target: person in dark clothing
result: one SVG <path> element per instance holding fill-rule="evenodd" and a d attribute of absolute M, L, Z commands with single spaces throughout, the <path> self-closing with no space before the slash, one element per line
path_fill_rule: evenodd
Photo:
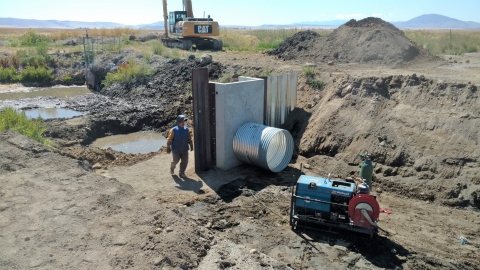
<path fill-rule="evenodd" d="M 172 157 L 173 159 L 171 163 L 170 172 L 173 176 L 175 168 L 179 161 L 181 161 L 180 165 L 179 176 L 183 178 L 186 177 L 185 173 L 188 163 L 188 150 L 193 151 L 193 147 L 192 134 L 190 130 L 185 125 L 187 118 L 183 115 L 178 115 L 176 121 L 177 125 L 170 130 L 168 134 L 167 141 L 167 154 L 172 153 Z"/>

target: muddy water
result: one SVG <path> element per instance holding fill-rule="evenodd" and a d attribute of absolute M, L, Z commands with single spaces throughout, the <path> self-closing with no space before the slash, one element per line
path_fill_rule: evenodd
<path fill-rule="evenodd" d="M 98 139 L 91 144 L 91 146 L 105 149 L 111 147 L 113 150 L 129 154 L 129 153 L 134 154 L 145 154 L 151 152 L 157 152 L 161 147 L 166 145 L 166 138 L 160 134 L 156 132 L 139 132 L 123 135 L 118 135 L 110 136 Z"/>
<path fill-rule="evenodd" d="M 25 98 L 31 98 L 43 96 L 50 96 L 60 98 L 70 97 L 80 95 L 91 94 L 90 90 L 84 86 L 64 87 L 66 86 L 56 86 L 54 87 L 46 88 L 28 87 L 24 87 L 9 89 L 2 89 L 0 92 L 0 100 L 17 100 Z"/>
<path fill-rule="evenodd" d="M 54 108 L 37 108 L 39 109 L 26 110 L 25 113 L 27 117 L 31 118 L 35 118 L 39 117 L 43 119 L 68 118 L 72 118 L 76 116 L 80 116 L 85 114 L 83 113 L 68 109 Z"/>

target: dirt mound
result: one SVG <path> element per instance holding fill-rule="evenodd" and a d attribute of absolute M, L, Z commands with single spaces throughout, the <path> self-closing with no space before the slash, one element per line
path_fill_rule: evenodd
<path fill-rule="evenodd" d="M 340 76 L 331 79 L 324 90 L 299 93 L 299 105 L 304 109 L 297 109 L 290 115 L 285 128 L 291 130 L 297 142 L 299 154 L 311 158 L 312 166 L 317 167 L 318 173 L 325 175 L 330 172 L 344 177 L 358 173 L 358 168 L 350 169 L 348 164 L 359 164 L 358 153 L 368 152 L 374 155 L 376 178 L 373 185 L 410 197 L 439 202 L 445 205 L 480 208 L 480 169 L 480 154 L 478 144 L 478 129 L 480 125 L 480 106 L 476 100 L 480 97 L 476 85 L 468 84 L 436 82 L 414 74 L 409 76 L 398 76 L 359 78 Z M 343 165 L 326 166 L 323 156 L 328 156 L 340 161 Z"/>
<path fill-rule="evenodd" d="M 333 31 L 329 36 L 325 37 L 315 36 L 311 32 L 305 33 L 299 33 L 286 40 L 276 49 L 269 53 L 285 60 L 290 60 L 294 59 L 323 62 L 330 61 L 345 63 L 365 63 L 385 65 L 395 65 L 409 62 L 419 57 L 429 57 L 429 53 L 408 39 L 403 32 L 391 24 L 380 19 L 370 17 L 359 21 L 351 20 Z"/>
<path fill-rule="evenodd" d="M 150 153 L 146 154 L 127 154 L 115 151 L 110 148 L 106 149 L 102 149 L 94 147 L 86 147 L 76 145 L 78 146 L 63 148 L 63 149 L 69 157 L 80 160 L 85 160 L 89 162 L 93 167 L 93 169 L 106 169 L 112 166 L 120 166 L 131 165 L 141 161 L 149 159 L 159 153 L 159 152 Z"/>
<path fill-rule="evenodd" d="M 306 31 L 302 31 L 297 33 L 291 37 L 287 38 L 275 49 L 267 53 L 276 56 L 285 60 L 290 60 L 298 58 L 299 52 L 309 50 L 310 47 L 314 45 L 314 43 L 320 41 L 321 37 L 318 33 L 308 30 Z"/>

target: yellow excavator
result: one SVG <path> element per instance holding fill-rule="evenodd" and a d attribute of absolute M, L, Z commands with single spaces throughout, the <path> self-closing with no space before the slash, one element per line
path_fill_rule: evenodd
<path fill-rule="evenodd" d="M 178 48 L 184 50 L 190 50 L 194 46 L 198 49 L 205 49 L 222 50 L 223 44 L 221 40 L 214 38 L 219 36 L 219 24 L 208 15 L 208 18 L 195 18 L 193 14 L 192 4 L 192 0 L 183 0 L 184 11 L 178 11 L 168 12 L 167 7 L 167 0 L 163 0 L 163 6 L 165 34 L 161 41 L 168 47 L 173 48 Z"/>

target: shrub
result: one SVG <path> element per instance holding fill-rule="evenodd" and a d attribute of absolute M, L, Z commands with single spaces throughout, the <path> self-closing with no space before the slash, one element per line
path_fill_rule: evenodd
<path fill-rule="evenodd" d="M 45 42 L 41 42 L 36 44 L 36 50 L 37 54 L 42 56 L 46 57 L 48 52 L 48 44 Z"/>
<path fill-rule="evenodd" d="M 181 58 L 181 54 L 179 49 L 175 48 L 173 49 L 172 49 L 170 53 L 171 57 L 172 58 L 177 59 Z"/>
<path fill-rule="evenodd" d="M 36 46 L 40 43 L 46 43 L 50 42 L 50 40 L 47 36 L 43 35 L 37 34 L 36 30 L 32 29 L 29 29 L 20 39 L 20 44 L 23 46 Z"/>
<path fill-rule="evenodd" d="M 53 76 L 51 71 L 43 67 L 41 67 L 35 68 L 30 66 L 23 70 L 20 76 L 20 80 L 23 82 L 49 82 L 53 80 Z"/>
<path fill-rule="evenodd" d="M 15 82 L 19 80 L 19 76 L 17 70 L 13 68 L 4 68 L 0 67 L 0 83 L 6 83 Z"/>
<path fill-rule="evenodd" d="M 65 75 L 62 79 L 63 83 L 68 84 L 69 84 L 73 81 L 72 80 L 71 76 L 67 75 Z"/>
<path fill-rule="evenodd" d="M 304 75 L 308 78 L 315 76 L 315 71 L 312 67 L 305 66 L 302 70 Z"/>
<path fill-rule="evenodd" d="M 151 59 L 152 53 L 147 51 L 143 51 L 145 52 L 142 52 L 143 57 L 147 63 L 149 63 Z"/>
<path fill-rule="evenodd" d="M 306 83 L 314 88 L 318 89 L 322 89 L 323 88 L 325 84 L 322 81 L 318 80 L 315 79 L 310 77 L 310 78 L 307 79 Z"/>
<path fill-rule="evenodd" d="M 129 59 L 128 62 L 118 66 L 117 68 L 117 72 L 111 72 L 107 73 L 105 80 L 103 82 L 103 86 L 108 86 L 115 82 L 124 83 L 145 82 L 148 77 L 154 74 L 154 71 L 147 63 L 143 62 L 139 64 L 135 63 L 133 59 Z"/>
<path fill-rule="evenodd" d="M 16 56 L 12 56 L 10 59 L 11 65 L 16 69 L 18 69 L 20 67 L 20 63 L 18 58 Z"/>
<path fill-rule="evenodd" d="M 166 48 L 163 43 L 159 42 L 161 41 L 153 40 L 155 41 L 151 41 L 152 50 L 153 54 L 159 55 L 163 55 L 166 50 Z"/>
<path fill-rule="evenodd" d="M 9 59 L 7 57 L 3 57 L 5 58 L 0 59 L 0 68 L 5 68 L 9 67 Z"/>
<path fill-rule="evenodd" d="M 23 66 L 28 67 L 32 67 L 36 68 L 41 67 L 46 67 L 46 61 L 44 57 L 40 56 L 36 55 L 38 56 L 28 56 L 20 59 L 20 62 Z"/>
<path fill-rule="evenodd" d="M 0 132 L 8 130 L 12 130 L 29 137 L 47 146 L 51 146 L 51 142 L 42 136 L 46 129 L 45 128 L 42 119 L 39 118 L 35 119 L 28 119 L 24 112 L 18 112 L 12 108 L 8 107 L 0 112 Z"/>

